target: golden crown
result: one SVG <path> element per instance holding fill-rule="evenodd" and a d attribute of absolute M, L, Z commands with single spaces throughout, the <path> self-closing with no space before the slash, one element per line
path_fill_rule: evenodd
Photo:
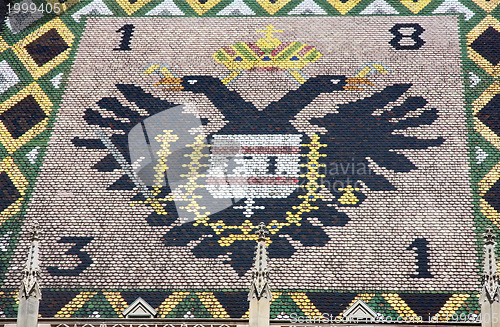
<path fill-rule="evenodd" d="M 263 30 L 258 30 L 257 33 L 265 33 L 264 37 L 259 39 L 255 42 L 240 42 L 230 46 L 224 46 L 217 50 L 212 56 L 216 62 L 224 64 L 230 71 L 228 75 L 221 79 L 222 83 L 229 84 L 246 71 L 285 71 L 292 79 L 300 84 L 306 82 L 308 78 L 302 71 L 305 66 L 318 60 L 323 55 L 314 47 L 298 42 L 282 42 L 278 38 L 274 37 L 274 33 L 284 32 L 281 30 L 276 30 L 271 23 Z M 366 77 L 375 72 L 388 73 L 388 70 L 381 63 L 366 64 L 354 77 L 348 79 L 346 89 L 357 90 L 362 90 L 356 86 L 350 84 L 368 84 Z M 180 80 L 170 69 L 167 64 L 151 64 L 142 72 L 146 74 L 158 73 L 162 77 L 162 81 L 157 86 Z M 169 90 L 173 90 L 177 87 L 170 87 Z"/>
<path fill-rule="evenodd" d="M 260 70 L 272 71 L 293 70 L 300 70 L 310 63 L 317 61 L 322 55 L 318 50 L 311 46 L 298 42 L 281 42 L 278 38 L 274 37 L 274 33 L 284 32 L 280 30 L 275 30 L 273 25 L 268 25 L 265 30 L 259 30 L 258 33 L 265 33 L 265 36 L 256 42 L 240 42 L 233 45 L 220 48 L 213 56 L 214 60 L 225 65 L 229 69 L 235 71 Z"/>

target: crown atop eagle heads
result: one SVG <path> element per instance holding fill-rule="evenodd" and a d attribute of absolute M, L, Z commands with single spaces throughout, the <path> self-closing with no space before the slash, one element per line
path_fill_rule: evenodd
<path fill-rule="evenodd" d="M 317 49 L 312 46 L 298 42 L 281 42 L 278 38 L 274 37 L 274 33 L 284 32 L 281 30 L 275 30 L 273 25 L 269 24 L 264 30 L 258 30 L 257 33 L 265 33 L 265 36 L 255 42 L 240 42 L 230 46 L 221 47 L 213 56 L 214 60 L 225 65 L 229 70 L 248 71 L 262 70 L 269 71 L 298 70 L 302 69 L 307 65 L 318 60 L 322 55 Z"/>
<path fill-rule="evenodd" d="M 299 84 L 305 83 L 308 79 L 302 69 L 309 64 L 315 62 L 323 56 L 315 47 L 298 42 L 283 42 L 274 36 L 274 33 L 279 33 L 284 31 L 276 29 L 271 23 L 263 30 L 257 30 L 258 33 L 265 33 L 264 37 L 259 39 L 255 42 L 239 42 L 230 46 L 224 46 L 218 49 L 211 57 L 217 62 L 224 64 L 230 72 L 225 77 L 221 78 L 221 82 L 226 85 L 230 83 L 246 72 L 251 71 L 285 71 L 293 80 Z M 177 85 L 181 79 L 177 77 L 176 73 L 171 70 L 168 64 L 151 63 L 146 69 L 141 72 L 145 74 L 151 74 L 155 73 L 159 74 L 162 78 L 155 86 L 170 84 L 174 81 Z M 366 77 L 376 72 L 383 73 L 388 73 L 389 71 L 382 63 L 370 63 L 364 65 L 358 73 L 353 77 L 349 78 L 350 84 L 372 84 L 366 81 Z M 182 90 L 179 86 L 171 86 L 167 90 Z M 355 86 L 347 86 L 347 89 L 356 90 L 363 90 Z"/>

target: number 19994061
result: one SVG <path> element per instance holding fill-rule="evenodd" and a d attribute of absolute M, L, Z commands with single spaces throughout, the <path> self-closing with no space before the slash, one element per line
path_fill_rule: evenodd
<path fill-rule="evenodd" d="M 53 13 L 58 14 L 62 12 L 61 4 L 57 3 L 52 4 L 50 3 L 42 3 L 38 5 L 34 3 L 13 3 L 15 4 L 8 3 L 7 6 L 8 10 L 8 14 L 16 14 L 23 13 L 21 14 L 40 12 L 49 14 Z"/>

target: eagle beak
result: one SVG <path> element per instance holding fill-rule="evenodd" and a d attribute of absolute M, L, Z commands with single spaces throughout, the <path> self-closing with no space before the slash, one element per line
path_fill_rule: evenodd
<path fill-rule="evenodd" d="M 364 77 L 351 77 L 346 79 L 346 84 L 344 87 L 345 90 L 354 91 L 360 91 L 364 89 L 362 88 L 357 86 L 365 84 L 363 85 L 373 86 L 373 84 L 368 78 Z"/>
<path fill-rule="evenodd" d="M 169 77 L 164 77 L 166 78 L 162 78 L 159 82 L 154 85 L 157 86 L 162 86 L 166 85 L 168 87 L 163 89 L 165 91 L 180 91 L 184 89 L 185 88 L 181 85 L 183 81 L 181 78 Z"/>

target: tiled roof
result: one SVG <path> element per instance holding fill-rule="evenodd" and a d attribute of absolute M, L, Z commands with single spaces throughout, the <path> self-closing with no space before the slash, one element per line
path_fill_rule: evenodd
<path fill-rule="evenodd" d="M 482 232 L 490 226 L 498 234 L 500 181 L 499 94 L 500 1 L 476 0 L 234 0 L 47 0 L 23 0 L 9 5 L 10 14 L 0 36 L 0 317 L 16 317 L 18 287 L 28 248 L 28 229 L 36 222 L 41 226 L 41 317 L 120 317 L 123 310 L 140 296 L 163 318 L 247 318 L 251 269 L 257 237 L 254 233 L 261 221 L 270 232 L 268 247 L 272 293 L 271 318 L 339 316 L 359 298 L 384 317 L 462 317 L 474 320 L 478 310 L 482 256 Z"/>

